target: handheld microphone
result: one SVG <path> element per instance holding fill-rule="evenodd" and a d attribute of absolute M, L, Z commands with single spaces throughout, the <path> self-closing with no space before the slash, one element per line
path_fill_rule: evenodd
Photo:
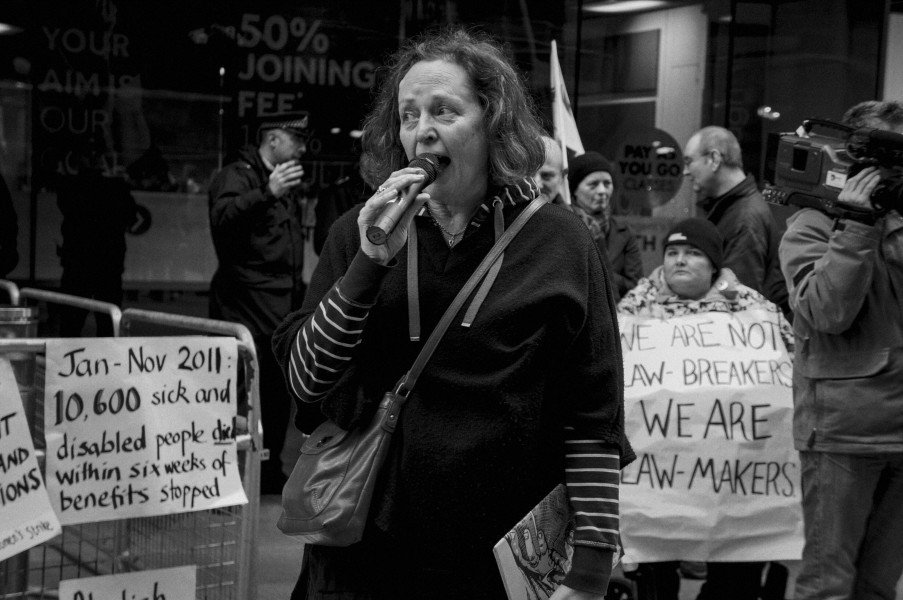
<path fill-rule="evenodd" d="M 448 157 L 427 153 L 416 156 L 407 167 L 418 168 L 425 172 L 425 177 L 422 181 L 414 183 L 392 200 L 388 202 L 373 225 L 368 226 L 366 233 L 367 238 L 371 243 L 379 245 L 385 244 L 393 229 L 421 190 L 433 183 L 449 163 Z"/>

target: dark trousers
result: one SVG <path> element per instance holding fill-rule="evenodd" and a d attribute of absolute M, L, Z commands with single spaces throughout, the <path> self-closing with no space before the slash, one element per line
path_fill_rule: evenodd
<path fill-rule="evenodd" d="M 290 600 L 397 600 L 409 598 L 420 598 L 432 600 L 506 600 L 507 596 L 497 568 L 482 570 L 449 563 L 437 568 L 429 568 L 417 564 L 417 557 L 429 552 L 429 548 L 412 549 L 381 538 L 368 529 L 362 541 L 347 547 L 305 546 L 304 566 Z M 488 560 L 494 564 L 491 549 Z"/>
<path fill-rule="evenodd" d="M 121 308 L 123 297 L 121 272 L 104 272 L 100 270 L 92 269 L 91 265 L 85 265 L 85 268 L 64 267 L 59 291 L 66 294 L 106 302 Z M 71 306 L 61 305 L 59 311 L 61 337 L 81 337 L 89 311 Z M 110 337 L 114 334 L 112 321 L 108 315 L 94 312 L 97 337 Z"/>
<path fill-rule="evenodd" d="M 635 571 L 630 574 L 630 578 L 636 582 L 637 600 L 677 600 L 679 595 L 680 579 L 678 571 L 680 561 L 665 561 L 667 562 L 641 563 Z"/>
<path fill-rule="evenodd" d="M 763 585 L 762 577 L 766 562 L 740 562 L 730 563 L 708 562 L 707 567 L 707 577 L 696 600 L 721 600 L 725 599 L 754 600 L 784 600 L 788 573 L 786 567 L 778 563 L 767 563 L 768 571 Z M 638 600 L 678 600 L 680 581 L 678 560 L 654 563 L 642 563 L 630 577 L 636 581 Z"/>
<path fill-rule="evenodd" d="M 259 384 L 260 396 L 260 408 L 264 447 L 269 451 L 269 459 L 261 463 L 261 494 L 280 494 L 287 479 L 282 463 L 281 456 L 286 437 L 287 429 L 293 415 L 292 408 L 293 399 L 288 387 L 282 370 L 272 350 L 271 335 L 254 336 L 260 372 Z M 320 402 L 315 403 L 300 403 L 295 421 L 303 433 L 309 433 L 326 418 L 320 413 Z M 287 465 L 289 472 L 293 465 Z"/>
<path fill-rule="evenodd" d="M 706 580 L 700 590 L 697 600 L 722 600 L 728 598 L 732 600 L 759 600 L 762 584 L 762 576 L 765 562 L 708 562 L 707 567 L 707 573 Z"/>
<path fill-rule="evenodd" d="M 291 406 L 292 400 L 287 389 L 284 377 L 271 348 L 271 335 L 254 336 L 259 367 L 260 417 L 263 428 L 263 445 L 269 452 L 269 459 L 261 462 L 261 494 L 281 494 L 287 478 L 282 470 L 280 456 L 286 436 L 287 427 L 291 417 Z"/>

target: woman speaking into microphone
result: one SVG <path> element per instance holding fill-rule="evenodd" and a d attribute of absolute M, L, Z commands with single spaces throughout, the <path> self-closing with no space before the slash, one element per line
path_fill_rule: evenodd
<path fill-rule="evenodd" d="M 589 231 L 573 213 L 544 203 L 504 250 L 500 268 L 453 319 L 404 406 L 374 497 L 362 541 L 346 547 L 309 546 L 309 563 L 292 597 L 360 599 L 431 598 L 505 599 L 506 595 L 493 554 L 493 545 L 558 483 L 565 482 L 578 518 L 572 567 L 553 598 L 604 598 L 618 542 L 618 469 L 633 457 L 624 437 L 620 342 L 610 280 Z M 364 122 L 362 172 L 376 194 L 341 217 L 331 229 L 301 310 L 288 316 L 274 336 L 275 350 L 298 402 L 320 402 L 323 413 L 347 430 L 369 422 L 381 398 L 408 370 L 448 305 L 503 233 L 538 194 L 531 177 L 543 162 L 541 131 L 527 93 L 509 57 L 493 39 L 473 32 L 451 30 L 408 41 L 391 59 L 373 110 Z M 402 214 L 375 243 L 366 234 L 402 198 Z M 431 177 L 417 157 L 437 163 L 435 181 Z"/>

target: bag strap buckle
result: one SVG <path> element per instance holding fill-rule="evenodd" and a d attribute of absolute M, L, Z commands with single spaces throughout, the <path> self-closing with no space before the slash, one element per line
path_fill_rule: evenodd
<path fill-rule="evenodd" d="M 406 401 L 412 389 L 406 386 L 409 374 L 410 373 L 405 373 L 399 381 L 395 387 L 394 394 L 401 397 Z"/>

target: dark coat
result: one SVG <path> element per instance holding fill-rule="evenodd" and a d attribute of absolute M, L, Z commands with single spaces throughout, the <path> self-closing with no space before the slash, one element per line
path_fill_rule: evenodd
<path fill-rule="evenodd" d="M 270 334 L 289 312 L 300 307 L 305 288 L 302 278 L 304 251 L 304 232 L 301 220 L 299 200 L 292 191 L 277 199 L 267 188 L 269 172 L 255 146 L 246 146 L 240 150 L 237 159 L 229 163 L 215 176 L 208 193 L 211 235 L 219 264 L 211 285 L 211 317 L 234 321 L 247 325 L 253 335 Z"/>
<path fill-rule="evenodd" d="M 17 248 L 18 226 L 17 216 L 12 202 L 12 198 L 9 190 L 0 174 L 0 277 L 4 277 L 16 267 L 19 259 Z"/>
<path fill-rule="evenodd" d="M 612 216 L 610 230 L 606 240 L 606 247 L 600 250 L 606 251 L 612 275 L 617 301 L 635 286 L 644 275 L 641 252 L 634 233 L 628 225 L 617 218 Z"/>
<path fill-rule="evenodd" d="M 417 382 L 400 420 L 371 510 L 375 536 L 380 530 L 396 539 L 392 547 L 409 549 L 408 561 L 393 555 L 392 563 L 413 573 L 454 568 L 472 580 L 500 588 L 496 564 L 486 551 L 563 476 L 564 444 L 562 426 L 567 422 L 584 435 L 621 449 L 625 464 L 633 455 L 623 436 L 623 378 L 616 316 L 606 270 L 589 232 L 572 213 L 544 205 L 505 250 L 503 265 L 471 328 L 452 324 Z M 356 221 L 360 207 L 355 207 L 338 220 L 330 233 L 302 310 L 290 316 L 274 334 L 275 353 L 285 369 L 300 328 L 340 278 L 350 299 L 361 305 L 374 298 L 352 361 L 322 401 L 324 412 L 345 428 L 368 419 L 380 398 L 409 368 L 446 307 L 494 243 L 494 228 L 483 224 L 451 249 L 427 215 L 414 217 L 418 240 L 418 285 L 421 299 L 422 340 L 412 343 L 408 336 L 407 252 L 401 250 L 390 268 L 375 268 L 366 256 L 359 260 L 360 234 Z M 526 203 L 505 207 L 505 224 L 510 225 Z"/>
<path fill-rule="evenodd" d="M 748 174 L 746 179 L 720 197 L 703 199 L 697 204 L 706 217 L 717 226 L 725 242 L 723 267 L 729 267 L 743 284 L 758 291 L 788 314 L 788 292 L 781 271 L 778 250 L 780 239 L 780 231 L 771 210 L 759 191 L 753 176 Z"/>
<path fill-rule="evenodd" d="M 85 272 L 97 274 L 102 278 L 118 278 L 123 274 L 126 249 L 125 233 L 137 220 L 137 207 L 129 185 L 124 178 L 104 176 L 99 170 L 86 169 L 78 174 L 60 177 L 57 183 L 57 202 L 63 218 L 61 227 L 62 243 L 59 253 L 63 269 L 71 274 Z"/>

